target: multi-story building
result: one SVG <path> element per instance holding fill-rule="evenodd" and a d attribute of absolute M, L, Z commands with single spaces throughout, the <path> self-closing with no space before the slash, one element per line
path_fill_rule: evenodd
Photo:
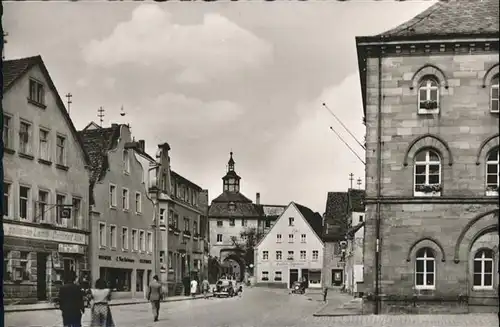
<path fill-rule="evenodd" d="M 323 253 L 324 245 L 320 237 L 322 229 L 322 217 L 308 208 L 291 201 L 270 230 L 255 247 L 255 272 L 257 279 L 257 285 L 262 285 L 291 288 L 294 282 L 305 280 L 309 288 L 321 288 L 322 282 Z"/>
<path fill-rule="evenodd" d="M 143 297 L 154 270 L 153 262 L 154 240 L 153 220 L 154 216 L 154 205 L 148 194 L 148 185 L 147 174 L 150 164 L 155 165 L 155 160 L 144 152 L 144 141 L 135 142 L 132 137 L 129 126 L 124 124 L 114 124 L 110 127 L 103 128 L 91 122 L 85 129 L 79 132 L 91 161 L 92 172 L 91 179 L 91 224 L 92 228 L 91 257 L 91 279 L 93 283 L 99 278 L 105 279 L 115 291 L 115 297 Z"/>
<path fill-rule="evenodd" d="M 363 310 L 372 313 L 402 310 L 409 312 L 441 311 L 457 312 L 498 310 L 498 253 L 499 119 L 498 93 L 499 61 L 499 3 L 494 0 L 473 1 L 472 0 L 439 2 L 406 23 L 376 36 L 360 37 L 356 39 L 366 127 L 366 206 L 364 268 L 364 287 L 367 294 Z"/>
<path fill-rule="evenodd" d="M 347 244 L 345 250 L 345 263 L 344 272 L 345 288 L 347 292 L 356 296 L 363 292 L 363 251 L 364 239 L 365 209 L 364 204 L 365 194 L 364 190 L 349 189 L 347 193 L 348 199 L 348 210 L 349 228 L 346 235 L 346 240 Z"/>
<path fill-rule="evenodd" d="M 210 256 L 217 258 L 221 264 L 226 263 L 230 268 L 229 273 L 234 274 L 237 279 L 242 280 L 245 278 L 245 273 L 249 265 L 253 264 L 249 258 L 245 259 L 244 251 L 238 245 L 244 244 L 246 247 L 247 240 L 243 239 L 241 233 L 251 233 L 255 239 L 255 245 L 260 239 L 273 225 L 286 206 L 278 205 L 264 205 L 260 204 L 260 194 L 256 193 L 256 204 L 251 200 L 242 194 L 240 185 L 241 177 L 235 172 L 235 162 L 233 158 L 233 154 L 231 151 L 226 175 L 222 178 L 223 182 L 223 193 L 211 201 L 208 215 L 210 239 Z"/>
<path fill-rule="evenodd" d="M 61 284 L 64 279 L 75 274 L 80 278 L 88 269 L 88 255 L 89 233 L 88 214 L 89 192 L 89 161 L 73 124 L 40 56 L 3 61 L 3 139 L 4 195 L 2 205 L 4 240 L 4 298 L 6 302 L 33 302 L 47 300 L 57 295 L 57 284 Z"/>

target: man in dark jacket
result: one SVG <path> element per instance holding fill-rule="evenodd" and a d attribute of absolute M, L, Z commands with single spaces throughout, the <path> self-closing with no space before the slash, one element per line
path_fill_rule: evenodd
<path fill-rule="evenodd" d="M 64 327 L 81 327 L 81 319 L 84 312 L 84 303 L 83 294 L 79 286 L 75 284 L 75 274 L 71 274 L 66 278 L 65 285 L 62 286 L 59 291 L 59 306 L 62 313 L 63 323 Z"/>
<path fill-rule="evenodd" d="M 157 275 L 155 275 L 152 282 L 150 283 L 147 295 L 147 299 L 151 302 L 153 314 L 154 322 L 158 321 L 160 307 L 160 303 L 163 297 L 162 286 Z"/>

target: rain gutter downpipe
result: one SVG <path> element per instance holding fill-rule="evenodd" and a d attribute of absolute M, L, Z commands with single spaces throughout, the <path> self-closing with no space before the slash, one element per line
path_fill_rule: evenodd
<path fill-rule="evenodd" d="M 376 156 L 377 160 L 377 186 L 376 209 L 376 233 L 375 256 L 375 303 L 374 314 L 378 315 L 380 308 L 380 287 L 379 283 L 381 267 L 380 266 L 380 236 L 381 214 L 381 202 L 380 204 L 381 192 L 382 158 L 381 153 L 382 143 L 381 139 L 382 127 L 382 85 L 381 87 L 382 79 L 382 56 L 383 46 L 379 46 L 378 51 L 378 108 L 377 117 L 378 121 L 377 126 L 377 152 Z M 380 40 L 383 42 L 383 35 Z"/>

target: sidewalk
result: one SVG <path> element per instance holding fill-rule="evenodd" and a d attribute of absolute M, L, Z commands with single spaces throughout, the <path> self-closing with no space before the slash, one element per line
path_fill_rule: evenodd
<path fill-rule="evenodd" d="M 4 306 L 4 312 L 21 312 L 30 311 L 53 310 L 59 310 L 53 303 L 45 302 L 42 303 L 31 304 L 21 305 L 10 305 Z M 149 301 L 145 299 L 141 298 L 131 298 L 129 299 L 121 299 L 111 300 L 110 305 L 111 306 L 129 305 L 138 304 L 149 303 Z M 188 296 L 174 296 L 166 298 L 161 302 L 173 302 L 191 300 L 199 299 L 203 299 L 203 295 L 199 294 L 194 297 Z M 208 297 L 212 297 L 211 293 Z"/>
<path fill-rule="evenodd" d="M 362 298 L 355 298 L 351 295 L 334 291 L 328 294 L 327 299 L 327 303 L 320 307 L 318 311 L 312 315 L 316 317 L 335 316 L 345 316 L 358 315 L 362 314 Z"/>

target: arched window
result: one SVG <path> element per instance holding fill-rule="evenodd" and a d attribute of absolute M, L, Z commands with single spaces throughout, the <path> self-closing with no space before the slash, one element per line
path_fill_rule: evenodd
<path fill-rule="evenodd" d="M 415 284 L 416 288 L 435 288 L 435 259 L 433 251 L 429 248 L 423 248 L 418 251 L 416 255 L 415 272 Z"/>
<path fill-rule="evenodd" d="M 486 166 L 486 195 L 494 196 L 498 195 L 498 189 L 500 182 L 500 178 L 499 167 L 500 169 L 499 160 L 499 149 L 500 148 L 496 147 L 488 153 L 487 157 Z"/>
<path fill-rule="evenodd" d="M 441 160 L 437 152 L 430 150 L 423 150 L 416 153 L 414 164 L 414 194 L 417 196 L 436 196 L 441 194 Z"/>
<path fill-rule="evenodd" d="M 476 288 L 493 288 L 493 251 L 488 249 L 484 249 L 477 252 L 474 257 L 473 266 L 473 286 Z"/>
<path fill-rule="evenodd" d="M 490 95 L 490 111 L 493 112 L 498 113 L 499 111 L 499 75 L 497 75 L 492 78 L 491 82 Z"/>
<path fill-rule="evenodd" d="M 418 104 L 419 102 L 418 111 L 420 113 L 435 113 L 439 111 L 439 84 L 437 81 L 437 79 L 432 76 L 425 76 L 422 80 L 419 85 L 418 94 Z"/>

